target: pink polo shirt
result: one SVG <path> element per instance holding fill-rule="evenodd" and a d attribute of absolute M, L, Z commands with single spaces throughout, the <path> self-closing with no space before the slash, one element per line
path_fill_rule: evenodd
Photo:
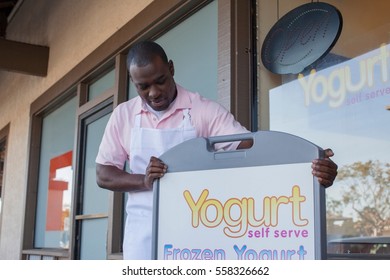
<path fill-rule="evenodd" d="M 181 86 L 177 85 L 178 94 L 174 102 L 159 120 L 153 113 L 148 111 L 146 106 L 140 97 L 136 97 L 126 102 L 122 103 L 115 108 L 108 122 L 101 142 L 96 160 L 97 163 L 105 165 L 112 165 L 122 169 L 124 165 L 125 161 L 129 159 L 130 149 L 131 130 L 134 126 L 136 114 L 141 114 L 141 127 L 158 129 L 175 128 L 181 124 L 183 119 L 183 109 L 190 109 L 191 121 L 197 132 L 197 137 L 208 137 L 244 133 L 250 132 L 236 121 L 231 113 L 222 106 L 216 102 L 205 98 L 198 94 L 188 91 Z M 228 146 L 229 150 L 237 148 L 238 142 Z"/>

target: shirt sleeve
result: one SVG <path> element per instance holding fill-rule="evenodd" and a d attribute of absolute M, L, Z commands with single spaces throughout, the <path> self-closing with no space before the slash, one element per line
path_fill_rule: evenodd
<path fill-rule="evenodd" d="M 250 131 L 248 130 L 238 122 L 230 112 L 221 105 L 215 102 L 209 102 L 207 110 L 209 114 L 202 114 L 207 117 L 206 123 L 208 124 L 208 133 L 207 137 L 230 135 L 236 134 L 249 133 Z M 218 150 L 222 149 L 225 150 L 235 150 L 241 142 L 237 141 L 233 142 L 221 143 L 217 144 L 215 148 Z"/>
<path fill-rule="evenodd" d="M 120 109 L 114 110 L 107 124 L 101 141 L 96 159 L 96 163 L 104 165 L 108 165 L 115 166 L 120 169 L 123 169 L 125 161 L 128 159 L 128 154 L 125 147 L 123 136 L 124 127 L 127 124 L 123 124 L 123 118 L 120 117 Z M 130 135 L 127 136 L 130 137 Z"/>

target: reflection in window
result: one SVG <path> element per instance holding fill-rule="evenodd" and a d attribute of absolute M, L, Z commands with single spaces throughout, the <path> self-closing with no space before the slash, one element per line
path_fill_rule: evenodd
<path fill-rule="evenodd" d="M 71 205 L 72 181 L 73 172 L 72 163 L 72 155 L 74 139 L 74 130 L 76 110 L 76 97 L 70 100 L 57 109 L 44 117 L 42 123 L 41 149 L 40 153 L 39 174 L 37 199 L 34 248 L 68 248 L 69 244 L 69 216 Z"/>
<path fill-rule="evenodd" d="M 89 85 L 88 94 L 88 99 L 89 101 L 95 98 L 101 94 L 105 91 L 114 86 L 115 80 L 115 70 L 113 69 L 108 72 L 103 76 L 98 79 L 98 80 L 94 82 Z"/>
<path fill-rule="evenodd" d="M 55 157 L 50 160 L 50 168 L 48 188 L 47 213 L 46 214 L 46 231 L 59 232 L 61 236 L 60 243 L 60 247 L 64 248 L 68 248 L 69 242 L 69 226 L 71 198 L 72 184 L 72 151 L 71 151 Z"/>
<path fill-rule="evenodd" d="M 270 91 L 270 129 L 287 132 L 303 137 L 324 148 L 332 148 L 335 153 L 334 159 L 339 167 L 339 174 L 333 187 L 327 189 L 328 240 L 332 239 L 361 236 L 371 237 L 380 236 L 390 236 L 390 152 L 390 132 L 388 125 L 390 118 L 390 112 L 385 108 L 390 102 L 390 45 L 381 45 L 376 49 L 357 57 L 319 71 L 308 74 L 275 88 Z"/>

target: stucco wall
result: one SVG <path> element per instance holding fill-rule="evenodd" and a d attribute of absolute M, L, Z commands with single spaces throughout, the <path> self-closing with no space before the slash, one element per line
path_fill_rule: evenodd
<path fill-rule="evenodd" d="M 7 39 L 46 46 L 50 47 L 48 74 L 45 78 L 4 71 L 0 70 L 0 130 L 10 122 L 10 128 L 6 162 L 5 185 L 3 192 L 0 225 L 0 259 L 19 259 L 20 255 L 23 232 L 23 222 L 27 179 L 29 124 L 29 113 L 31 103 L 70 70 L 139 12 L 152 2 L 152 0 L 116 0 L 112 1 L 102 0 L 25 0 L 15 16 L 10 23 L 7 30 Z"/>

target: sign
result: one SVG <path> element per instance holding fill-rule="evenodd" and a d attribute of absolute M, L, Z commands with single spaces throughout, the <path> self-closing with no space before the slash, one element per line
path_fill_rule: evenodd
<path fill-rule="evenodd" d="M 268 131 L 251 134 L 254 139 L 254 146 L 248 150 L 241 150 L 226 152 L 213 151 L 211 147 L 219 141 L 204 139 L 194 139 L 177 146 L 162 156 L 162 160 L 167 163 L 169 172 L 154 186 L 155 206 L 153 234 L 153 255 L 155 259 L 170 260 L 304 260 L 325 258 L 325 207 L 324 188 L 319 186 L 317 179 L 311 174 L 311 160 L 319 157 L 320 149 L 308 141 L 288 134 Z"/>
<path fill-rule="evenodd" d="M 296 74 L 303 71 L 329 52 L 335 44 L 340 35 L 342 27 L 342 18 L 341 14 L 336 7 L 326 3 L 317 2 L 315 3 L 311 2 L 302 5 L 288 12 L 275 23 L 265 38 L 262 46 L 261 55 L 262 61 L 265 67 L 272 72 L 278 74 Z"/>
<path fill-rule="evenodd" d="M 192 172 L 183 172 L 167 174 L 160 183 L 160 205 L 158 248 L 158 259 L 171 260 L 186 260 L 190 259 L 205 260 L 221 259 L 240 260 L 277 260 L 284 259 L 295 260 L 314 259 L 315 254 L 314 239 L 315 232 L 314 228 L 313 183 L 310 163 L 284 165 L 208 170 Z"/>

